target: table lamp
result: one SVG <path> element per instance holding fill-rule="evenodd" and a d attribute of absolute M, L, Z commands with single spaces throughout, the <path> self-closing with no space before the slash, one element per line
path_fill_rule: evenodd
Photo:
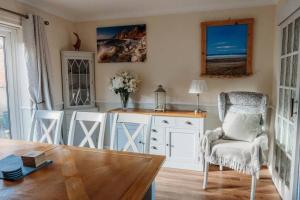
<path fill-rule="evenodd" d="M 207 91 L 207 85 L 205 80 L 193 80 L 191 83 L 189 91 L 190 94 L 197 94 L 197 109 L 195 109 L 195 113 L 198 113 L 203 111 L 200 108 L 199 102 L 199 98 L 200 94 L 206 91 Z"/>

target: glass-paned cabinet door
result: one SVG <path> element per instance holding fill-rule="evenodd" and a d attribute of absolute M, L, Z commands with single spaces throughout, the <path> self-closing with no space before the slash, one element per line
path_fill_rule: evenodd
<path fill-rule="evenodd" d="M 299 52 L 300 20 L 300 12 L 298 12 L 298 17 L 294 16 L 281 25 L 281 51 L 279 61 L 280 65 L 278 81 L 277 103 L 275 137 L 273 167 L 273 179 L 277 188 L 283 199 L 289 199 L 293 197 L 293 186 L 294 176 L 290 176 L 293 174 L 294 170 L 293 166 L 295 165 L 296 147 L 298 116 L 297 109 L 298 111 L 299 83 Z"/>
<path fill-rule="evenodd" d="M 94 53 L 89 52 L 69 51 L 63 51 L 62 54 L 63 79 L 64 105 L 65 108 L 88 107 L 92 107 L 95 105 L 94 84 Z"/>

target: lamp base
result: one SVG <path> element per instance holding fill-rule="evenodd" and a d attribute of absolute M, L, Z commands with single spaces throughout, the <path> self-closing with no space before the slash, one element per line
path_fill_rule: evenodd
<path fill-rule="evenodd" d="M 196 109 L 194 111 L 195 114 L 201 113 L 206 111 L 200 109 L 200 108 Z"/>

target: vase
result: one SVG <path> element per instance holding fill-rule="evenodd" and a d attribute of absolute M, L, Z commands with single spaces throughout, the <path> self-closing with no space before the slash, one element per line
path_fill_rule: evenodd
<path fill-rule="evenodd" d="M 129 93 L 120 93 L 120 96 L 122 108 L 124 110 L 128 109 L 127 108 L 129 96 Z"/>

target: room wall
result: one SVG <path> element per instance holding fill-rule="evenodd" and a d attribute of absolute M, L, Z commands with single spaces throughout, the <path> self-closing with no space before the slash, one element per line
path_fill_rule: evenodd
<path fill-rule="evenodd" d="M 199 77 L 200 69 L 200 22 L 210 20 L 221 20 L 231 18 L 244 18 L 251 17 L 255 18 L 254 35 L 254 55 L 253 60 L 254 74 L 248 77 L 231 79 L 217 78 L 206 78 L 209 90 L 201 96 L 201 103 L 205 105 L 211 105 L 215 106 L 217 102 L 217 94 L 222 91 L 241 90 L 257 91 L 265 93 L 272 96 L 273 53 L 275 9 L 274 5 L 265 7 L 251 8 L 204 12 L 181 14 L 165 15 L 161 16 L 137 18 L 96 21 L 76 23 L 75 25 L 82 41 L 82 50 L 91 51 L 96 51 L 96 28 L 102 26 L 107 26 L 131 24 L 143 23 L 147 24 L 147 38 L 148 48 L 147 61 L 144 63 L 115 63 L 101 64 L 97 63 L 95 68 L 96 86 L 96 100 L 99 102 L 119 102 L 119 97 L 109 90 L 109 78 L 113 76 L 117 71 L 124 70 L 130 70 L 136 72 L 142 81 L 139 93 L 135 95 L 134 102 L 145 103 L 153 103 L 153 92 L 156 88 L 158 84 L 163 84 L 168 93 L 168 102 L 176 104 L 195 104 L 196 97 L 187 93 L 191 80 Z"/>
<path fill-rule="evenodd" d="M 119 105 L 119 97 L 109 90 L 109 79 L 117 72 L 121 70 L 128 70 L 133 71 L 138 74 L 141 81 L 142 81 L 139 92 L 134 96 L 132 101 L 136 106 L 152 108 L 153 104 L 154 96 L 153 92 L 156 88 L 158 84 L 163 84 L 168 94 L 168 103 L 172 104 L 172 107 L 182 109 L 193 109 L 196 102 L 196 96 L 188 94 L 188 90 L 191 80 L 199 78 L 200 70 L 200 51 L 201 47 L 200 38 L 200 22 L 211 20 L 221 20 L 231 18 L 247 18 L 251 17 L 255 19 L 254 32 L 254 47 L 253 62 L 254 74 L 248 77 L 231 79 L 221 78 L 205 78 L 207 82 L 209 90 L 200 97 L 202 108 L 208 111 L 208 118 L 205 123 L 205 128 L 208 129 L 214 128 L 220 124 L 217 112 L 217 95 L 223 91 L 242 90 L 262 92 L 270 96 L 270 104 L 273 105 L 275 101 L 273 97 L 274 71 L 273 65 L 274 63 L 273 52 L 274 42 L 275 6 L 269 6 L 218 11 L 200 12 L 175 14 L 147 17 L 93 21 L 76 23 L 52 15 L 38 10 L 29 6 L 19 3 L 14 0 L 0 0 L 1 6 L 24 13 L 34 13 L 40 15 L 50 22 L 50 25 L 46 27 L 53 67 L 51 76 L 55 89 L 54 94 L 54 103 L 59 110 L 62 105 L 60 50 L 70 50 L 73 37 L 72 33 L 74 30 L 78 32 L 82 41 L 82 50 L 96 52 L 96 28 L 100 26 L 107 26 L 143 23 L 147 24 L 147 40 L 148 46 L 147 61 L 144 63 L 132 63 L 96 64 L 95 69 L 95 75 L 96 101 L 102 111 L 121 106 Z"/>
<path fill-rule="evenodd" d="M 60 50 L 69 50 L 71 47 L 71 34 L 75 28 L 73 22 L 55 16 L 41 11 L 24 4 L 19 3 L 14 0 L 0 0 L 0 6 L 9 9 L 26 14 L 30 13 L 37 14 L 41 16 L 51 24 L 46 27 L 47 36 L 49 45 L 52 68 L 50 71 L 51 84 L 53 85 L 53 101 L 55 109 L 62 109 L 62 92 Z M 30 131 L 31 125 L 31 117 L 32 113 L 31 102 L 29 96 L 28 90 L 25 89 L 28 88 L 27 77 L 23 77 L 27 72 L 25 67 L 25 63 L 24 59 L 19 58 L 19 65 L 17 66 L 18 72 L 17 76 L 18 81 L 19 89 L 20 117 L 21 131 L 20 135 L 24 140 Z M 0 21 L 5 23 L 9 23 L 15 25 L 20 25 L 20 18 L 15 15 L 0 11 Z M 22 34 L 20 31 L 20 38 L 22 38 Z"/>
<path fill-rule="evenodd" d="M 158 84 L 162 84 L 167 91 L 168 101 L 173 108 L 182 109 L 193 109 L 196 102 L 196 96 L 188 94 L 188 91 L 191 80 L 199 78 L 200 70 L 200 51 L 201 47 L 200 38 L 200 24 L 202 21 L 215 20 L 222 20 L 230 18 L 255 18 L 254 33 L 253 75 L 248 77 L 230 79 L 224 78 L 205 78 L 208 85 L 208 91 L 200 96 L 201 108 L 208 111 L 208 117 L 205 121 L 205 129 L 213 129 L 220 125 L 217 108 L 217 96 L 220 92 L 237 90 L 262 92 L 270 96 L 270 105 L 273 105 L 272 91 L 273 79 L 273 55 L 275 12 L 275 6 L 260 7 L 228 10 L 165 15 L 148 17 L 92 21 L 76 23 L 74 23 L 82 41 L 82 50 L 91 51 L 96 51 L 96 27 L 145 23 L 147 26 L 147 42 L 148 46 L 147 59 L 146 63 L 112 63 L 102 64 L 96 63 L 95 69 L 96 101 L 100 107 L 100 110 L 105 111 L 113 108 L 120 107 L 119 97 L 109 90 L 109 78 L 119 71 L 124 70 L 134 71 L 139 77 L 142 82 L 138 93 L 133 97 L 131 106 L 135 106 L 149 108 L 153 107 L 154 96 L 153 92 L 156 88 Z M 109 137 L 105 137 L 105 144 L 109 144 Z M 272 109 L 270 110 L 270 122 L 271 118 Z M 273 130 L 270 134 L 272 139 Z"/>
<path fill-rule="evenodd" d="M 54 90 L 53 94 L 53 98 L 54 106 L 58 109 L 62 108 L 62 94 L 61 71 L 61 63 L 60 54 L 61 50 L 70 50 L 72 46 L 72 33 L 75 29 L 74 23 L 72 22 L 45 12 L 39 10 L 35 8 L 29 6 L 25 4 L 20 3 L 15 0 L 0 0 L 0 6 L 9 9 L 26 14 L 31 13 L 41 15 L 45 20 L 49 21 L 50 25 L 46 26 L 46 29 L 49 46 L 52 65 L 53 67 L 50 74 L 53 85 Z"/>
<path fill-rule="evenodd" d="M 220 92 L 237 90 L 262 92 L 272 97 L 273 71 L 273 50 L 274 34 L 275 6 L 260 7 L 228 10 L 177 14 L 135 18 L 92 21 L 76 23 L 74 23 L 82 41 L 82 50 L 91 51 L 96 51 L 96 28 L 102 26 L 126 25 L 131 24 L 145 23 L 147 26 L 147 42 L 148 46 L 147 61 L 144 63 L 112 63 L 102 64 L 96 63 L 95 70 L 96 100 L 99 105 L 101 110 L 106 110 L 120 106 L 119 101 L 119 97 L 109 90 L 109 79 L 117 72 L 121 70 L 128 70 L 133 71 L 138 74 L 141 81 L 142 81 L 139 92 L 133 97 L 133 102 L 137 106 L 151 108 L 153 107 L 154 96 L 153 92 L 156 88 L 158 84 L 162 84 L 167 91 L 168 101 L 174 108 L 187 109 L 193 109 L 196 102 L 196 96 L 188 94 L 188 91 L 191 80 L 199 78 L 200 70 L 200 51 L 201 47 L 200 38 L 200 22 L 211 20 L 222 20 L 230 18 L 248 18 L 250 17 L 255 19 L 254 32 L 254 48 L 253 61 L 254 75 L 247 77 L 230 79 L 224 78 L 205 78 L 208 85 L 208 91 L 200 96 L 202 108 L 209 112 L 205 125 L 206 129 L 214 128 L 220 124 L 217 112 L 217 96 Z M 271 106 L 273 103 L 272 98 L 270 98 Z"/>

